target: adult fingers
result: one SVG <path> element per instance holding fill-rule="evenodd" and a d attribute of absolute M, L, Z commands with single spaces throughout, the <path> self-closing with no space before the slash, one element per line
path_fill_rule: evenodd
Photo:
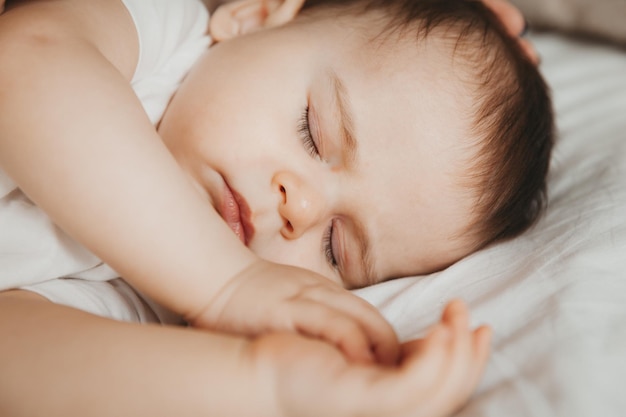
<path fill-rule="evenodd" d="M 534 47 L 531 42 L 526 39 L 519 39 L 518 42 L 526 55 L 531 61 L 533 64 L 537 65 L 540 63 L 540 59 L 539 55 Z"/>
<path fill-rule="evenodd" d="M 508 33 L 514 37 L 518 38 L 518 41 L 523 51 L 533 64 L 538 65 L 540 61 L 539 55 L 531 42 L 522 37 L 528 32 L 528 23 L 519 9 L 507 0 L 482 0 L 484 4 L 492 10 L 504 25 Z"/>
<path fill-rule="evenodd" d="M 523 15 L 519 9 L 507 0 L 482 0 L 484 4 L 492 10 L 504 25 L 511 36 L 518 37 L 523 35 L 527 24 Z"/>

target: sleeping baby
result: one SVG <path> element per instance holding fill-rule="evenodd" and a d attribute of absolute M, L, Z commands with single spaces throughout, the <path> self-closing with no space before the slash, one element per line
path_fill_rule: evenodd
<path fill-rule="evenodd" d="M 542 211 L 553 131 L 551 106 L 547 88 L 524 44 L 481 2 L 466 0 L 285 0 L 281 2 L 242 0 L 222 5 L 210 19 L 200 1 L 43 1 L 10 2 L 0 24 L 3 68 L 0 125 L 0 210 L 4 253 L 0 254 L 0 289 L 24 288 L 59 303 L 81 308 L 80 292 L 70 288 L 122 277 L 148 301 L 168 308 L 194 327 L 249 337 L 288 330 L 332 343 L 355 363 L 395 365 L 403 355 L 391 327 L 372 306 L 347 291 L 402 276 L 432 273 L 489 244 L 516 236 L 532 225 Z M 453 338 L 470 338 L 464 362 L 475 362 L 489 341 L 465 325 L 451 332 Z"/>

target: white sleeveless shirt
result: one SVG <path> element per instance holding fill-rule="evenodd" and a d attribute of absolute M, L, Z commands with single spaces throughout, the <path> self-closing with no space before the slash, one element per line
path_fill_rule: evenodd
<path fill-rule="evenodd" d="M 176 319 L 161 309 L 143 300 L 107 265 L 53 224 L 46 214 L 29 200 L 0 167 L 0 290 L 15 288 L 24 288 L 38 293 L 54 302 L 67 305 L 99 315 L 127 321 L 171 321 Z M 211 43 L 208 34 L 208 12 L 200 0 L 122 0 L 135 24 L 139 42 L 139 59 L 131 84 L 151 121 L 155 124 L 160 120 L 167 105 L 182 80 L 193 64 Z"/>

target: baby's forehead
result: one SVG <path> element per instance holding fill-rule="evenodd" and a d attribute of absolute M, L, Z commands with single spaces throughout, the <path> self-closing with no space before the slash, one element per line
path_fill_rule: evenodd
<path fill-rule="evenodd" d="M 470 36 L 444 25 L 427 27 L 419 19 L 409 22 L 399 21 L 387 11 L 377 9 L 366 12 L 342 12 L 338 15 L 312 15 L 311 20 L 332 26 L 332 30 L 327 31 L 328 36 L 332 37 L 337 46 L 344 48 L 344 52 L 362 64 L 364 69 L 374 66 L 386 67 L 395 72 L 412 70 L 416 64 L 426 61 L 433 71 L 447 74 L 452 78 L 463 81 L 466 86 L 473 88 L 479 83 L 481 65 L 471 55 L 475 53 L 482 54 L 488 49 L 488 45 L 481 43 L 476 36 Z M 384 83 L 379 87 L 384 89 Z"/>
<path fill-rule="evenodd" d="M 377 156 L 380 162 L 369 164 L 373 174 L 369 177 L 369 198 L 371 207 L 364 205 L 365 215 L 372 216 L 375 238 L 378 247 L 373 251 L 379 264 L 379 279 L 411 275 L 431 273 L 444 268 L 473 252 L 477 246 L 476 219 L 475 205 L 478 194 L 477 187 L 469 182 L 473 168 L 472 155 L 461 156 L 457 150 L 443 149 L 437 154 L 422 154 L 409 144 L 402 146 L 389 146 Z"/>
<path fill-rule="evenodd" d="M 385 8 L 375 8 L 369 9 L 361 5 L 357 5 L 352 7 L 324 6 L 311 9 L 305 9 L 298 15 L 293 23 L 295 25 L 328 24 L 339 31 L 333 32 L 338 39 L 345 37 L 345 33 L 358 37 L 373 47 L 377 47 L 389 41 L 391 46 L 401 39 L 417 41 L 416 32 L 420 27 L 419 20 L 409 23 L 398 20 L 396 14 Z"/>
<path fill-rule="evenodd" d="M 375 20 L 377 16 L 346 15 L 353 25 L 342 25 L 334 35 L 338 37 L 357 32 L 356 41 L 349 45 L 352 54 L 348 65 L 353 71 L 337 70 L 350 96 L 357 136 L 368 171 L 362 191 L 368 199 L 357 209 L 362 212 L 363 222 L 371 224 L 378 279 L 431 272 L 445 267 L 470 253 L 477 246 L 472 227 L 476 224 L 474 205 L 480 193 L 475 181 L 475 174 L 481 170 L 478 156 L 480 139 L 472 122 L 475 99 L 466 86 L 466 74 L 458 70 L 450 41 L 434 30 L 425 38 L 418 39 L 412 30 L 384 31 L 386 22 L 380 22 L 376 28 L 355 24 Z"/>

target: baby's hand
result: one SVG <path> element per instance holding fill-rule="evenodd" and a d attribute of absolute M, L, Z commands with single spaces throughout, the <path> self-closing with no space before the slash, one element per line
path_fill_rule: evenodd
<path fill-rule="evenodd" d="M 468 327 L 468 314 L 463 302 L 455 301 L 446 308 L 440 324 L 435 325 L 425 339 L 407 343 L 402 346 L 402 356 L 398 366 L 366 365 L 347 362 L 339 351 L 329 345 L 292 334 L 274 334 L 258 338 L 252 343 L 249 356 L 253 371 L 268 389 L 262 394 L 278 400 L 267 415 L 299 417 L 339 416 L 433 417 L 450 415 L 467 401 L 480 380 L 488 356 L 490 339 L 490 328 L 482 327 L 472 332 Z"/>
<path fill-rule="evenodd" d="M 192 325 L 219 331 L 255 336 L 276 331 L 292 331 L 307 336 L 324 340 L 338 347 L 350 360 L 368 363 L 375 361 L 389 365 L 396 363 L 399 353 L 398 341 L 392 328 L 373 306 L 326 278 L 307 270 L 261 260 L 231 280 L 206 309 L 194 318 L 188 318 Z"/>

